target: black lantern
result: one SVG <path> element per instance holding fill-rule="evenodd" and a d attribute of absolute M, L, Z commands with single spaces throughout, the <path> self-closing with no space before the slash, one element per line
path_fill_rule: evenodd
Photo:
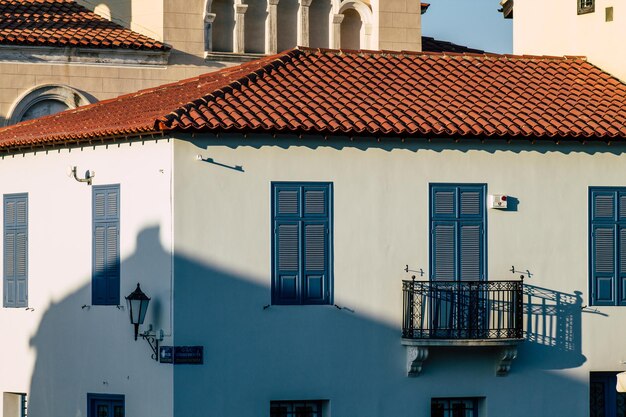
<path fill-rule="evenodd" d="M 127 302 L 127 307 L 129 311 L 131 324 L 135 325 L 134 326 L 134 336 L 135 340 L 137 340 L 139 325 L 143 324 L 147 310 L 150 299 L 141 289 L 139 282 L 136 289 L 129 295 L 125 297 Z"/>

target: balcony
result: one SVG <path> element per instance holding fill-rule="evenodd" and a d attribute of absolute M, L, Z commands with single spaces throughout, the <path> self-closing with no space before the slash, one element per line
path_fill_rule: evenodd
<path fill-rule="evenodd" d="M 455 347 L 460 346 L 489 347 L 498 348 L 499 358 L 496 368 L 496 374 L 501 377 L 508 373 L 512 361 L 517 355 L 517 346 L 523 339 L 523 281 L 403 281 L 403 319 L 402 342 L 407 348 L 407 369 L 409 376 L 417 376 L 421 372 L 424 361 L 428 358 L 428 347 L 439 346 Z"/>

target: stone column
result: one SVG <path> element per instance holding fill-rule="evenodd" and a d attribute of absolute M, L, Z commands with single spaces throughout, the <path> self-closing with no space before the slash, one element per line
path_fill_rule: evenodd
<path fill-rule="evenodd" d="M 372 24 L 368 23 L 363 23 L 364 27 L 364 38 L 363 42 L 361 46 L 361 49 L 377 49 L 371 47 L 371 37 L 373 29 Z"/>
<path fill-rule="evenodd" d="M 331 41 L 332 48 L 337 49 L 341 49 L 341 24 L 344 18 L 344 14 L 335 14 L 332 19 L 333 31 L 332 29 L 333 38 Z"/>
<path fill-rule="evenodd" d="M 243 54 L 245 51 L 245 12 L 247 11 L 248 5 L 240 4 L 234 4 L 235 12 L 235 25 L 233 41 L 233 52 L 236 53 Z"/>
<path fill-rule="evenodd" d="M 213 47 L 212 36 L 212 23 L 214 22 L 216 15 L 215 13 L 206 13 L 204 20 L 204 46 L 205 54 L 213 51 Z"/>
<path fill-rule="evenodd" d="M 299 0 L 297 36 L 297 46 L 309 46 L 310 41 L 309 30 L 309 10 L 312 0 Z"/>
<path fill-rule="evenodd" d="M 265 50 L 266 54 L 277 54 L 277 9 L 279 0 L 268 0 L 267 8 L 267 12 L 265 40 Z"/>

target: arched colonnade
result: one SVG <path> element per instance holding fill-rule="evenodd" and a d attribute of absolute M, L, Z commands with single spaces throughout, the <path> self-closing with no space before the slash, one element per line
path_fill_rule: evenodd
<path fill-rule="evenodd" d="M 361 0 L 247 0 L 245 3 L 241 0 L 207 0 L 205 10 L 205 49 L 206 53 L 272 54 L 298 46 L 304 46 L 340 49 L 372 49 L 371 34 L 373 17 L 371 7 Z"/>

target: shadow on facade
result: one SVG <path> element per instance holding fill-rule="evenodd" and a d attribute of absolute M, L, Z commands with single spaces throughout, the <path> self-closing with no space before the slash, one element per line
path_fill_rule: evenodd
<path fill-rule="evenodd" d="M 307 147 L 313 149 L 324 147 L 330 147 L 339 150 L 346 148 L 365 150 L 372 148 L 389 152 L 398 149 L 414 152 L 429 150 L 437 152 L 442 152 L 450 150 L 450 144 L 454 144 L 454 152 L 461 152 L 480 151 L 489 153 L 502 152 L 520 153 L 525 152 L 535 152 L 541 154 L 552 152 L 566 155 L 572 153 L 576 153 L 592 155 L 600 152 L 604 154 L 622 155 L 626 147 L 624 143 L 609 143 L 602 142 L 584 143 L 572 140 L 557 143 L 551 140 L 539 141 L 535 143 L 522 138 L 514 139 L 510 142 L 502 138 L 494 138 L 483 141 L 479 139 L 467 138 L 461 138 L 459 142 L 449 137 L 436 137 L 429 139 L 408 137 L 403 139 L 396 137 L 346 136 L 341 133 L 334 132 L 329 134 L 311 135 L 283 134 L 274 138 L 270 135 L 264 140 L 257 137 L 246 139 L 245 145 L 258 149 L 264 146 L 269 146 L 286 149 L 292 147 L 296 142 L 298 147 Z M 193 139 L 189 133 L 186 140 L 199 146 L 228 146 L 234 149 L 243 147 L 239 134 L 219 133 L 219 141 Z M 524 170 L 525 166 L 510 168 Z"/>
<path fill-rule="evenodd" d="M 126 395 L 126 415 L 148 415 L 169 416 L 173 400 L 174 417 L 227 416 L 250 417 L 267 416 L 270 400 L 330 400 L 334 416 L 404 416 L 429 415 L 430 397 L 486 397 L 492 414 L 504 417 L 522 415 L 503 410 L 524 410 L 524 415 L 577 415 L 587 407 L 587 386 L 575 378 L 549 370 L 564 366 L 560 356 L 573 367 L 572 354 L 580 364 L 580 301 L 578 297 L 534 287 L 528 295 L 529 318 L 554 318 L 554 334 L 533 326 L 528 331 L 533 340 L 523 348 L 508 377 L 495 377 L 495 357 L 490 353 L 467 350 L 434 353 L 428 360 L 422 375 L 416 378 L 407 378 L 405 349 L 401 344 L 401 288 L 399 279 L 396 299 L 388 301 L 397 303 L 398 322 L 391 324 L 360 311 L 357 305 L 344 310 L 331 306 L 270 306 L 269 270 L 266 277 L 250 276 L 220 268 L 208 261 L 172 255 L 161 247 L 159 227 L 150 227 L 139 233 L 135 252 L 122 261 L 121 296 L 131 292 L 138 281 L 153 300 L 146 321 L 167 332 L 172 329 L 169 317 L 170 269 L 173 261 L 176 278 L 173 291 L 176 296 L 173 320 L 174 338 L 164 342 L 178 346 L 203 345 L 204 365 L 173 365 L 156 363 L 150 359 L 150 351 L 145 341 L 132 341 L 132 329 L 124 307 L 91 306 L 91 285 L 86 285 L 48 307 L 31 342 L 37 356 L 31 381 L 29 413 L 34 416 L 84 416 L 87 392 Z M 206 238 L 206 245 L 218 245 L 222 236 Z M 543 348 L 550 352 L 550 359 L 543 359 L 535 354 Z M 557 402 L 552 399 L 568 397 L 571 401 Z M 335 300 L 340 306 L 342 295 L 335 293 Z M 557 305 L 553 308 L 543 307 L 544 301 Z M 51 273 L 49 279 L 64 279 Z M 173 379 L 173 394 L 167 382 Z M 37 289 L 36 283 L 32 282 L 31 292 Z M 524 396 L 518 392 L 524 386 Z"/>
<path fill-rule="evenodd" d="M 582 293 L 578 290 L 570 294 L 532 285 L 524 284 L 524 313 L 525 317 L 524 330 L 526 341 L 521 350 L 520 356 L 527 366 L 549 369 L 573 368 L 582 365 L 586 360 L 581 350 L 582 338 Z"/>

